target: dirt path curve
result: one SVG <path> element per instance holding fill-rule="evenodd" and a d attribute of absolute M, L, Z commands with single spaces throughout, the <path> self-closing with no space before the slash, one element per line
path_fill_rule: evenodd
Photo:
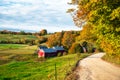
<path fill-rule="evenodd" d="M 120 80 L 120 68 L 113 65 L 109 63 L 102 60 L 101 57 L 106 53 L 97 53 L 99 54 L 95 54 L 84 59 L 79 62 L 79 66 L 77 66 L 81 68 L 80 69 L 78 72 L 79 78 L 78 80 Z"/>

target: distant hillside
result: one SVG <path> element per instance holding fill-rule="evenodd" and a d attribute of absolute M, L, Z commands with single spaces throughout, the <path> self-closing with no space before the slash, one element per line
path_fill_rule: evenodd
<path fill-rule="evenodd" d="M 0 44 L 27 44 L 31 45 L 38 44 L 36 45 L 43 43 L 47 41 L 47 39 L 48 35 L 42 36 L 32 35 L 34 34 L 30 35 L 26 35 L 16 34 L 0 34 Z"/>

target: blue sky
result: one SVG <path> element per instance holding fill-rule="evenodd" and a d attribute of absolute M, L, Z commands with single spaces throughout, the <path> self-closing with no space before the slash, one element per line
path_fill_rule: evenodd
<path fill-rule="evenodd" d="M 70 14 L 66 13 L 67 9 L 74 6 L 67 5 L 69 4 L 66 3 L 71 1 L 69 0 L 0 0 L 0 28 L 9 28 L 14 29 L 27 30 L 40 31 L 42 29 L 47 29 L 49 33 L 50 32 L 53 32 L 65 30 L 80 30 L 80 28 L 76 27 L 73 22 L 71 17 Z"/>

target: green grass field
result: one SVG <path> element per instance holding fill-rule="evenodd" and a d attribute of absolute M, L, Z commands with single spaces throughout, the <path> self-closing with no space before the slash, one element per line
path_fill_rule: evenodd
<path fill-rule="evenodd" d="M 15 44 L 0 44 L 0 50 L 13 49 L 18 49 L 24 47 L 28 46 L 27 45 Z"/>
<path fill-rule="evenodd" d="M 42 62 L 36 59 L 35 57 L 32 59 L 24 61 L 14 61 L 10 62 L 7 64 L 1 65 L 0 68 L 0 80 L 8 79 L 15 80 L 55 80 L 55 64 L 56 62 L 57 72 L 57 76 L 58 80 L 64 80 L 64 79 L 66 75 L 71 69 L 75 64 L 77 61 L 76 57 L 78 56 L 76 54 L 72 54 L 70 55 L 65 56 L 61 57 L 58 57 L 45 60 L 47 61 Z M 85 54 L 84 56 L 86 56 Z M 83 55 L 82 56 L 83 58 Z"/>
<path fill-rule="evenodd" d="M 21 60 L 19 59 L 24 60 L 27 58 L 26 55 L 32 55 L 37 48 L 37 46 L 31 46 L 20 44 L 0 44 L 0 64 L 8 63 L 9 62 L 13 60 Z"/>
<path fill-rule="evenodd" d="M 90 54 L 82 54 L 79 56 L 76 54 L 72 54 L 59 57 L 56 57 L 44 59 L 39 59 L 36 54 L 35 56 L 33 53 L 37 48 L 37 46 L 20 45 L 16 44 L 6 44 L 6 45 L 2 44 L 0 45 L 4 45 L 4 49 L 2 50 L 0 50 L 0 80 L 55 80 L 55 63 L 57 70 L 56 68 L 57 74 L 56 73 L 58 80 L 64 80 L 65 77 L 71 70 L 75 65 L 78 60 L 83 58 L 89 55 Z M 8 49 L 6 46 L 8 45 L 13 46 L 15 46 L 11 49 Z"/>

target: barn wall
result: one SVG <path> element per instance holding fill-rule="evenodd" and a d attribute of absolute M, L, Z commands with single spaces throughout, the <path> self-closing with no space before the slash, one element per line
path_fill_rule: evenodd
<path fill-rule="evenodd" d="M 41 50 L 39 50 L 38 53 L 38 57 L 44 57 L 45 55 L 45 53 Z"/>
<path fill-rule="evenodd" d="M 53 52 L 55 53 L 45 53 L 45 57 L 53 57 L 57 56 L 57 52 Z"/>

